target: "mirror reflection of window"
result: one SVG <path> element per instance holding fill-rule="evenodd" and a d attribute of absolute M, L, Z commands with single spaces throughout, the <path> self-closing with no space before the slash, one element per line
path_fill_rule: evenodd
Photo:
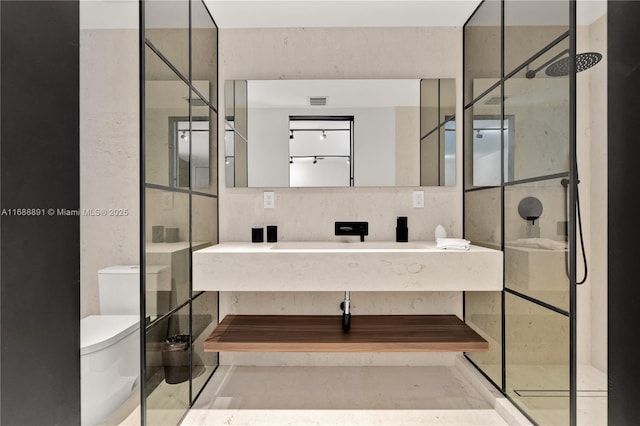
<path fill-rule="evenodd" d="M 226 187 L 235 187 L 235 133 L 233 129 L 233 121 L 226 121 L 225 124 L 225 132 L 224 136 L 225 152 L 225 175 Z"/>
<path fill-rule="evenodd" d="M 502 184 L 501 179 L 501 132 L 504 132 L 504 178 L 507 182 L 513 174 L 513 157 L 512 143 L 513 139 L 512 134 L 513 130 L 512 121 L 512 117 L 505 118 L 502 128 L 500 117 L 484 116 L 474 116 L 473 135 L 473 186 L 499 186 Z"/>
<path fill-rule="evenodd" d="M 192 188 L 207 188 L 210 184 L 210 162 L 209 123 L 207 117 L 194 117 L 190 127 L 189 119 L 170 117 L 170 125 L 172 129 L 173 139 L 169 147 L 170 153 L 169 175 L 172 187 L 189 187 L 190 178 L 192 181 Z"/>
<path fill-rule="evenodd" d="M 353 116 L 306 117 L 302 116 L 291 116 L 289 127 L 289 183 L 291 187 L 344 187 L 353 186 L 353 159 L 352 155 L 353 137 Z"/>
<path fill-rule="evenodd" d="M 447 121 L 444 125 L 444 186 L 455 186 L 456 176 L 456 161 L 455 157 L 456 145 L 456 124 L 454 119 Z"/>
<path fill-rule="evenodd" d="M 455 126 L 456 100 L 455 79 L 420 79 L 420 115 L 419 119 L 420 129 L 419 155 L 420 159 L 419 180 L 421 186 L 455 186 L 456 181 L 455 160 L 456 135 Z"/>

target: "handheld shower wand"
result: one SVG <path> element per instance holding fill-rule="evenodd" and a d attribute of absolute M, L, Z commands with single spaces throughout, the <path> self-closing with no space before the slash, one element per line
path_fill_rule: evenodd
<path fill-rule="evenodd" d="M 576 282 L 577 285 L 581 285 L 586 281 L 588 273 L 587 261 L 582 228 L 581 217 L 581 213 L 579 197 L 579 190 L 576 190 L 576 197 L 577 219 L 581 249 L 583 259 L 584 271 L 584 276 L 582 280 Z M 564 178 L 560 181 L 566 192 L 567 192 L 570 181 L 568 178 Z M 569 206 L 568 192 L 566 196 L 567 203 L 566 201 L 565 205 L 566 210 L 566 216 L 568 216 L 568 204 Z M 569 267 L 568 258 L 567 256 L 566 269 L 567 276 L 569 276 Z M 577 185 L 581 182 L 577 179 Z M 577 164 L 576 166 L 576 177 L 577 175 Z"/>

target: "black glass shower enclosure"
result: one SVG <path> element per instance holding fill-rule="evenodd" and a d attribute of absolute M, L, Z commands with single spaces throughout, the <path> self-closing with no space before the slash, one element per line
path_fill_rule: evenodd
<path fill-rule="evenodd" d="M 487 353 L 467 353 L 466 357 L 534 423 L 549 425 L 576 425 L 576 199 L 577 195 L 575 90 L 576 84 L 576 1 L 483 1 L 464 26 L 464 236 L 475 244 L 502 250 L 504 254 L 504 290 L 500 292 L 466 292 L 464 298 L 464 320 L 491 343 Z"/>

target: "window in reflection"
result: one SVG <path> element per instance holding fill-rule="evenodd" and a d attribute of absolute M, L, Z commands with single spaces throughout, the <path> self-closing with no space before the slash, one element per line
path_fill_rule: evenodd
<path fill-rule="evenodd" d="M 208 117 L 193 117 L 191 124 L 188 119 L 182 119 L 174 117 L 169 118 L 172 137 L 170 148 L 170 161 L 169 170 L 171 186 L 178 187 L 189 187 L 189 177 L 193 178 L 192 188 L 207 188 L 210 184 L 210 158 L 209 125 Z"/>
<path fill-rule="evenodd" d="M 345 117 L 315 117 L 291 116 L 289 127 L 289 183 L 290 187 L 341 186 L 345 187 L 353 186 L 353 159 L 352 155 L 353 137 L 353 116 Z"/>
<path fill-rule="evenodd" d="M 444 133 L 444 186 L 454 186 L 456 179 L 455 157 L 456 141 L 456 124 L 454 119 L 446 122 L 442 128 Z"/>
<path fill-rule="evenodd" d="M 509 180 L 513 173 L 513 117 L 506 117 L 501 128 L 501 120 L 499 116 L 475 116 L 473 122 L 473 186 L 497 186 L 501 185 L 501 169 L 500 164 L 502 158 L 504 162 L 504 171 L 505 181 Z M 502 144 L 501 137 L 501 132 L 504 132 L 504 157 L 502 156 L 501 149 Z"/>
<path fill-rule="evenodd" d="M 225 145 L 225 181 L 226 187 L 235 187 L 235 142 L 236 134 L 233 128 L 233 122 L 226 121 L 225 124 L 224 143 Z"/>

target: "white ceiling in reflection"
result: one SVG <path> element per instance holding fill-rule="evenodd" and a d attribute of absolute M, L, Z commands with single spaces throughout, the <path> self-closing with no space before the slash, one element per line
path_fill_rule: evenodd
<path fill-rule="evenodd" d="M 248 80 L 248 108 L 259 108 L 310 107 L 308 97 L 313 96 L 327 96 L 327 107 L 332 108 L 365 107 L 376 107 L 419 106 L 420 98 L 419 79 L 397 79 L 393 80 L 381 79 L 366 79 L 352 80 L 346 79 L 320 80 Z"/>
<path fill-rule="evenodd" d="M 480 0 L 301 0 L 204 0 L 220 28 L 312 27 L 385 27 L 462 26 L 480 3 Z M 80 29 L 103 29 L 138 28 L 138 0 L 80 0 Z M 592 23 L 606 12 L 606 0 L 578 0 L 577 12 L 579 24 L 586 25 Z M 530 22 L 534 22 L 552 24 L 553 14 L 538 7 L 536 14 L 529 13 L 522 15 Z M 160 26 L 167 28 L 175 27 L 175 15 L 168 11 L 165 17 L 156 17 L 165 23 Z M 184 4 L 173 0 L 146 0 L 147 3 L 165 3 L 163 9 L 170 11 L 169 3 Z M 526 3 L 540 3 L 540 0 L 520 0 L 511 3 L 527 9 Z M 567 0 L 549 0 L 549 4 L 561 2 L 566 4 Z"/>
<path fill-rule="evenodd" d="M 412 27 L 435 26 L 462 26 L 467 19 L 480 2 L 479 0 L 436 0 L 424 1 L 411 0 L 407 1 L 357 0 L 342 1 L 338 0 L 291 0 L 285 1 L 249 0 L 237 0 L 229 1 L 205 0 L 220 28 L 308 27 Z"/>

